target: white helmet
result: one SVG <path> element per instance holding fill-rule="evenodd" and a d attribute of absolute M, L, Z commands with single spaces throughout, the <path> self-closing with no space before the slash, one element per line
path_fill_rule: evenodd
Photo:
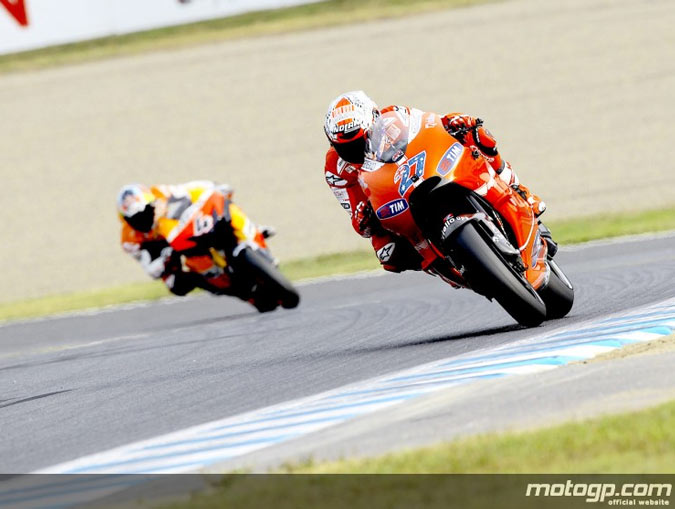
<path fill-rule="evenodd" d="M 146 233 L 152 229 L 154 222 L 154 218 L 156 198 L 153 194 L 150 189 L 140 184 L 130 184 L 122 187 L 118 193 L 117 202 L 117 208 L 120 219 L 125 220 L 133 229 Z"/>
<path fill-rule="evenodd" d="M 352 91 L 340 95 L 331 102 L 326 113 L 324 128 L 326 136 L 341 158 L 346 161 L 355 164 L 363 164 L 367 133 L 379 115 L 378 105 L 362 91 Z"/>

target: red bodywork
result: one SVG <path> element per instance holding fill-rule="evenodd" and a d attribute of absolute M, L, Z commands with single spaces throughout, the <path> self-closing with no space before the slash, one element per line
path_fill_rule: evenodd
<path fill-rule="evenodd" d="M 536 290 L 546 281 L 547 268 L 546 263 L 547 248 L 539 236 L 536 219 L 530 205 L 501 179 L 485 158 L 465 147 L 456 139 L 449 135 L 443 126 L 439 115 L 433 113 L 413 112 L 409 117 L 409 136 L 405 156 L 394 163 L 384 163 L 367 160 L 360 170 L 359 181 L 364 191 L 384 228 L 407 238 L 424 258 L 423 268 L 426 268 L 439 258 L 444 259 L 444 255 L 423 233 L 415 222 L 408 203 L 411 192 L 423 181 L 432 177 L 439 177 L 456 183 L 477 193 L 493 206 L 509 224 L 517 240 L 520 253 L 526 268 L 526 278 Z M 382 120 L 391 115 L 392 123 L 401 122 L 402 115 L 399 111 L 382 114 Z"/>

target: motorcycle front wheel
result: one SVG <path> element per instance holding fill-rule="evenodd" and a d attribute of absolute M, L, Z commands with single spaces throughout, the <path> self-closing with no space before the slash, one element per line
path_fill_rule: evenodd
<path fill-rule="evenodd" d="M 454 258 L 462 264 L 465 270 L 464 276 L 472 288 L 480 293 L 496 300 L 519 324 L 529 327 L 535 327 L 541 324 L 547 317 L 546 305 L 542 299 L 527 281 L 523 275 L 518 273 L 504 258 L 495 246 L 480 233 L 479 228 L 475 223 L 469 223 L 463 227 L 448 240 Z"/>
<path fill-rule="evenodd" d="M 266 312 L 275 309 L 279 304 L 284 308 L 288 309 L 297 307 L 300 301 L 300 297 L 297 291 L 281 272 L 266 258 L 249 247 L 247 247 L 237 254 L 237 271 L 245 270 L 244 276 L 248 277 L 255 282 L 254 305 L 261 312 Z"/>

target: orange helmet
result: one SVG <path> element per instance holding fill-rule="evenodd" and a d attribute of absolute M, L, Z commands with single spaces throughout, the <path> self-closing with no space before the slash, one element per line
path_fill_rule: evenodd
<path fill-rule="evenodd" d="M 340 95 L 331 102 L 325 117 L 324 131 L 330 142 L 342 159 L 353 164 L 363 164 L 367 132 L 379 115 L 378 106 L 362 91 L 352 91 Z"/>
<path fill-rule="evenodd" d="M 130 184 L 122 187 L 118 195 L 117 202 L 117 208 L 120 218 L 125 221 L 135 230 L 146 233 L 151 231 L 154 224 L 155 206 L 156 198 L 152 192 L 144 186 L 139 184 Z"/>

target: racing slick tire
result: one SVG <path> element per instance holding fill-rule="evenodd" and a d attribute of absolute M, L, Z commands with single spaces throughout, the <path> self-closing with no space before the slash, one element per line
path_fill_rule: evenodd
<path fill-rule="evenodd" d="M 245 266 L 247 271 L 253 280 L 257 282 L 256 295 L 254 298 L 254 306 L 261 312 L 266 312 L 275 309 L 279 304 L 284 308 L 288 309 L 297 307 L 300 300 L 300 296 L 294 287 L 276 267 L 264 257 L 251 248 L 247 247 L 236 256 L 240 263 Z M 260 302 L 257 306 L 255 302 Z"/>
<path fill-rule="evenodd" d="M 465 268 L 464 276 L 474 290 L 490 298 L 494 298 L 519 324 L 529 327 L 535 327 L 541 324 L 547 317 L 545 303 L 526 279 L 513 268 L 499 252 L 497 247 L 493 245 L 482 236 L 475 223 L 471 222 L 462 227 L 448 239 L 449 247 L 454 253 L 453 258 L 457 259 Z"/>
<path fill-rule="evenodd" d="M 554 319 L 561 318 L 568 314 L 573 305 L 574 299 L 574 288 L 572 284 L 553 259 L 548 261 L 550 269 L 550 276 L 547 285 L 539 289 L 538 293 L 546 305 L 547 313 L 547 319 Z"/>

